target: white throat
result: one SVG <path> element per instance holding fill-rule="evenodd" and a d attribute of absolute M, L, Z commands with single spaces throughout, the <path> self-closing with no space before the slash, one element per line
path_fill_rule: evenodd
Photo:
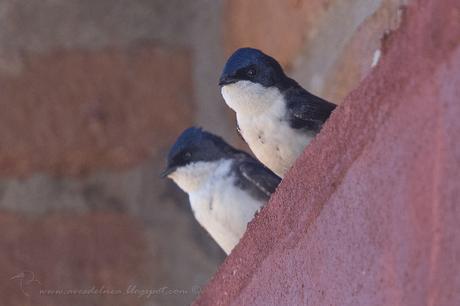
<path fill-rule="evenodd" d="M 237 114 L 252 115 L 259 115 L 271 110 L 273 107 L 277 108 L 285 106 L 283 105 L 274 105 L 276 101 L 283 102 L 283 96 L 277 87 L 265 87 L 259 84 L 249 81 L 238 81 L 238 82 L 226 85 L 222 87 L 221 92 L 224 99 L 228 106 L 234 110 Z"/>
<path fill-rule="evenodd" d="M 301 131 L 297 131 L 291 128 L 286 118 L 287 112 L 287 105 L 283 95 L 276 86 L 267 88 L 255 83 L 247 81 L 240 81 L 222 87 L 222 94 L 227 104 L 236 112 L 236 116 L 241 135 L 259 160 L 278 175 L 283 177 L 297 158 L 303 151 L 306 146 L 313 137 Z"/>
<path fill-rule="evenodd" d="M 199 223 L 203 226 L 228 255 L 238 242 L 245 232 L 247 224 L 254 216 L 257 211 L 262 207 L 265 202 L 253 197 L 246 191 L 235 185 L 235 177 L 232 173 L 232 166 L 235 160 L 229 159 L 223 159 L 212 162 L 197 162 L 180 168 L 168 176 L 175 181 L 182 189 L 188 193 L 191 207 L 195 217 Z"/>
<path fill-rule="evenodd" d="M 219 159 L 218 161 L 206 162 L 202 161 L 196 162 L 190 164 L 179 168 L 168 176 L 170 178 L 183 190 L 188 193 L 195 191 L 201 187 L 213 176 L 216 169 L 217 169 L 221 162 Z"/>

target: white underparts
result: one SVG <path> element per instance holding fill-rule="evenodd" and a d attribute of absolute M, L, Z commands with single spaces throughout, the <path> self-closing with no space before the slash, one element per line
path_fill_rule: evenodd
<path fill-rule="evenodd" d="M 303 151 L 306 145 L 311 141 L 312 137 L 303 132 L 292 129 L 287 120 L 287 114 L 286 103 L 282 94 L 276 87 L 271 87 L 267 88 L 255 83 L 248 81 L 240 81 L 222 87 L 222 94 L 226 102 L 236 113 L 239 128 L 243 137 L 253 152 L 259 160 L 278 175 L 283 177 L 290 168 L 294 162 Z"/>
<path fill-rule="evenodd" d="M 254 198 L 244 191 L 236 187 L 234 183 L 235 177 L 231 175 L 232 160 L 221 160 L 210 162 L 197 162 L 187 166 L 180 168 L 169 176 L 185 191 L 188 193 L 191 206 L 194 214 L 197 220 L 209 233 L 228 255 L 233 248 L 239 241 L 246 229 L 247 223 L 253 218 L 255 214 L 265 203 Z"/>

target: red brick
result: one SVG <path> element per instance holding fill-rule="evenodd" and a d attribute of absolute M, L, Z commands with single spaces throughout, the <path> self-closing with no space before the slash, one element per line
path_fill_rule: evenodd
<path fill-rule="evenodd" d="M 0 154 L 0 173 L 4 175 L 27 174 L 38 170 L 70 174 L 76 174 L 97 168 L 117 168 L 135 164 L 169 145 L 177 134 L 192 122 L 193 106 L 190 59 L 188 53 L 182 50 L 157 48 L 143 45 L 126 49 L 111 49 L 88 51 L 69 50 L 45 54 L 24 54 L 22 69 L 18 75 L 0 75 Z"/>
<path fill-rule="evenodd" d="M 135 284 L 141 288 L 151 288 L 154 281 L 151 264 L 156 261 L 148 252 L 148 247 L 144 238 L 143 229 L 138 220 L 120 214 L 104 213 L 95 213 L 81 216 L 69 216 L 57 214 L 39 219 L 28 218 L 10 214 L 0 214 L 0 269 L 3 275 L 0 281 L 0 300 L 2 305 L 49 305 L 86 305 L 90 304 L 105 305 L 141 305 L 144 300 L 135 295 L 123 294 L 75 294 L 71 295 L 59 294 L 49 294 L 42 290 L 76 289 L 74 290 L 97 288 L 115 289 L 125 291 L 129 284 Z M 22 287 L 19 279 L 10 279 L 25 271 Z"/>

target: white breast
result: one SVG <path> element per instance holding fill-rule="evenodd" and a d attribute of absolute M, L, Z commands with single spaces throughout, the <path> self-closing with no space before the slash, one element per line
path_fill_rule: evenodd
<path fill-rule="evenodd" d="M 238 124 L 243 137 L 253 152 L 259 160 L 278 175 L 282 178 L 303 151 L 307 144 L 311 141 L 312 137 L 303 133 L 296 131 L 291 128 L 286 120 L 286 104 L 282 95 L 276 87 L 266 88 L 258 84 L 246 81 L 239 81 L 239 82 L 222 87 L 222 94 L 226 102 L 236 113 Z"/>
<path fill-rule="evenodd" d="M 221 160 L 221 161 L 209 163 L 207 168 L 213 170 L 208 172 L 206 179 L 198 178 L 201 182 L 198 187 L 188 192 L 191 206 L 197 220 L 209 233 L 212 237 L 228 255 L 239 241 L 246 229 L 247 223 L 253 218 L 255 214 L 265 203 L 261 201 L 256 200 L 248 194 L 240 189 L 235 187 L 233 183 L 235 177 L 229 176 L 232 160 Z M 176 178 L 171 177 L 176 181 L 178 175 L 176 173 Z M 193 180 L 197 180 L 196 176 Z"/>

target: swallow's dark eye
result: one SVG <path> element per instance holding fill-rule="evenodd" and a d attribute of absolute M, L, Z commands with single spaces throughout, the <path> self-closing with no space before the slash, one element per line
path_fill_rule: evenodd
<path fill-rule="evenodd" d="M 256 70 L 253 68 L 249 68 L 251 69 L 248 69 L 246 73 L 248 75 L 246 76 L 253 77 L 256 75 Z"/>
<path fill-rule="evenodd" d="M 186 151 L 183 155 L 183 158 L 187 160 L 191 158 L 192 154 L 191 153 L 187 151 L 187 153 Z"/>

